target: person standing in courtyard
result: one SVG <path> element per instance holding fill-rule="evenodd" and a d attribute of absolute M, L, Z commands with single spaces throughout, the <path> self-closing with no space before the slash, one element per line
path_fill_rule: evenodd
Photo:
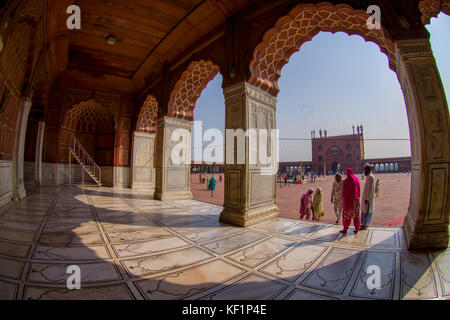
<path fill-rule="evenodd" d="M 370 164 L 364 164 L 364 174 L 366 177 L 361 199 L 362 203 L 361 204 L 362 207 L 361 212 L 361 230 L 365 230 L 369 226 L 372 216 L 374 208 L 375 184 L 375 178 L 372 173 L 372 169 Z"/>
<path fill-rule="evenodd" d="M 213 191 L 217 190 L 216 189 L 216 181 L 214 177 L 212 176 L 209 180 L 208 186 L 208 190 Z M 211 193 L 211 196 L 213 196 L 213 193 Z"/>
<path fill-rule="evenodd" d="M 314 192 L 314 191 L 311 187 L 306 193 L 302 195 L 300 203 L 300 209 L 299 211 L 300 215 L 299 219 L 303 219 L 303 218 L 306 214 L 306 220 L 309 220 L 312 214 L 312 196 Z"/>
<path fill-rule="evenodd" d="M 354 173 L 351 167 L 346 170 L 347 178 L 344 180 L 342 193 L 343 199 L 343 230 L 339 231 L 342 233 L 346 233 L 353 219 L 355 228 L 354 233 L 358 232 L 360 228 L 360 195 L 361 197 L 360 183 L 358 179 L 354 174 Z"/>
<path fill-rule="evenodd" d="M 338 174 L 335 175 L 335 180 L 333 183 L 332 191 L 331 196 L 331 201 L 334 205 L 334 210 L 336 218 L 336 224 L 340 224 L 339 223 L 342 213 L 343 207 L 343 203 L 342 192 L 343 184 L 342 175 L 338 173 Z"/>
<path fill-rule="evenodd" d="M 312 204 L 312 209 L 314 217 L 313 218 L 314 221 L 320 221 L 320 218 L 325 214 L 322 202 L 323 198 L 323 195 L 321 187 L 317 188 L 315 193 L 314 196 Z"/>
<path fill-rule="evenodd" d="M 288 179 L 288 175 L 286 173 L 284 177 L 285 186 L 287 186 Z"/>

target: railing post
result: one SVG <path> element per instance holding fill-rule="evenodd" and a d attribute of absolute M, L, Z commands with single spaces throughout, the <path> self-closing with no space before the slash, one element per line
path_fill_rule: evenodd
<path fill-rule="evenodd" d="M 71 185 L 71 152 L 69 147 L 69 153 L 68 168 L 68 177 L 69 185 Z"/>

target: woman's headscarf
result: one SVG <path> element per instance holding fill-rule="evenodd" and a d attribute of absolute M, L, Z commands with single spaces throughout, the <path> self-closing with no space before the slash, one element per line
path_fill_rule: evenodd
<path fill-rule="evenodd" d="M 347 177 L 344 181 L 342 194 L 343 200 L 343 209 L 345 212 L 349 210 L 352 206 L 353 204 L 358 198 L 360 194 L 360 183 L 358 179 L 354 174 L 353 170 L 349 167 L 346 171 Z"/>

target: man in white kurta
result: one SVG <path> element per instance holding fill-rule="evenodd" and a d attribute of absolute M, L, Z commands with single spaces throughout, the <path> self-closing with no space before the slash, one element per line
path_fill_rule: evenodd
<path fill-rule="evenodd" d="M 370 164 L 364 164 L 364 175 L 366 176 L 364 188 L 362 193 L 361 202 L 361 228 L 362 230 L 366 229 L 369 225 L 371 220 L 374 208 L 375 183 L 375 178 L 372 173 L 372 169 Z"/>

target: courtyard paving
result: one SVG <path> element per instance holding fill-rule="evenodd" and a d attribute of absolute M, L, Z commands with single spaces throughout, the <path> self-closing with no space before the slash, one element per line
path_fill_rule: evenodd
<path fill-rule="evenodd" d="M 403 222 L 408 210 L 410 195 L 411 176 L 405 173 L 394 173 L 392 174 L 376 174 L 375 178 L 380 180 L 380 190 L 379 195 L 375 200 L 375 209 L 371 223 L 372 226 L 381 227 L 391 226 L 398 227 L 402 226 Z M 321 187 L 324 193 L 323 203 L 325 212 L 325 216 L 322 217 L 321 222 L 334 224 L 336 220 L 334 213 L 333 205 L 331 202 L 331 190 L 334 176 L 329 176 L 324 180 L 318 180 L 314 183 L 308 183 L 300 185 L 289 184 L 287 187 L 283 184 L 277 183 L 277 203 L 280 210 L 280 217 L 292 219 L 299 219 L 299 207 L 301 195 L 311 188 L 315 189 Z M 202 185 L 199 184 L 198 174 L 191 174 L 191 190 L 195 199 L 201 201 L 222 206 L 224 195 L 224 183 L 217 183 L 217 189 L 211 198 L 211 192 L 206 190 L 206 184 Z M 361 184 L 362 189 L 365 183 L 358 174 Z M 218 176 L 216 173 L 216 180 Z"/>
<path fill-rule="evenodd" d="M 235 227 L 217 221 L 222 207 L 194 200 L 162 202 L 150 199 L 147 195 L 123 189 L 66 186 L 62 187 L 43 187 L 29 191 L 28 197 L 21 201 L 11 203 L 0 209 L 0 299 L 207 299 L 436 299 L 448 299 L 450 295 L 450 254 L 448 250 L 436 252 L 407 252 L 402 228 L 371 228 L 354 235 L 351 231 L 345 236 L 338 232 L 338 226 L 279 218 L 246 228 Z M 81 268 L 81 290 L 70 290 L 66 287 L 67 269 L 72 264 Z M 369 276 L 366 272 L 370 265 L 380 266 L 381 280 L 380 289 L 368 289 L 366 283 Z"/>

